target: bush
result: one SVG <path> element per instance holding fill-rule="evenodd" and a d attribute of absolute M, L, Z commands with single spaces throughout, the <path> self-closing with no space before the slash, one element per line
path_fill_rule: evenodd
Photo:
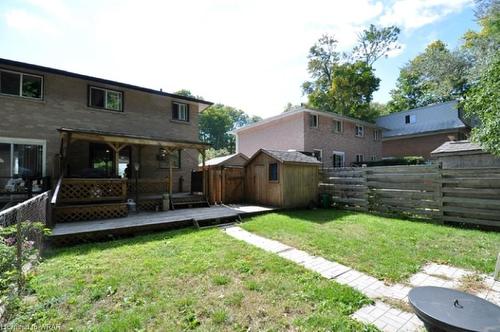
<path fill-rule="evenodd" d="M 416 165 L 425 164 L 426 160 L 420 156 L 408 156 L 406 157 L 398 158 L 384 159 L 375 161 L 357 162 L 353 162 L 352 165 L 356 167 L 360 167 L 363 165 L 367 165 L 367 167 L 382 166 L 386 166 L 409 165 Z"/>

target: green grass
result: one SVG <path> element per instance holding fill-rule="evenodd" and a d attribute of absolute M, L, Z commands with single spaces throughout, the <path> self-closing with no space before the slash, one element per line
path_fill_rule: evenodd
<path fill-rule="evenodd" d="M 328 209 L 290 211 L 256 216 L 241 226 L 247 230 L 282 242 L 352 267 L 382 279 L 394 282 L 403 280 L 419 270 L 422 265 L 429 261 L 447 264 L 488 273 L 493 272 L 497 255 L 500 250 L 500 233 L 458 228 L 422 222 L 382 217 L 366 214 Z"/>
<path fill-rule="evenodd" d="M 376 331 L 373 327 L 365 326 L 349 318 L 350 314 L 370 301 L 359 292 L 323 278 L 281 258 L 231 238 L 218 229 L 197 231 L 187 230 L 161 233 L 105 243 L 91 244 L 52 251 L 37 268 L 28 285 L 32 294 L 23 300 L 22 308 L 8 327 L 23 330 L 55 329 L 81 331 L 170 331 L 193 330 L 207 331 L 288 330 L 323 331 Z"/>

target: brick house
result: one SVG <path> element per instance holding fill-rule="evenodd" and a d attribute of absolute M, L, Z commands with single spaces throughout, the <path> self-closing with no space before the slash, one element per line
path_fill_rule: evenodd
<path fill-rule="evenodd" d="M 322 162 L 325 167 L 335 167 L 348 166 L 353 162 L 376 160 L 382 157 L 382 128 L 373 123 L 359 120 L 341 115 L 313 110 L 302 107 L 299 107 L 250 125 L 237 129 L 232 132 L 236 137 L 236 148 L 237 152 L 250 156 L 262 148 L 273 150 L 296 150 L 310 155 L 314 155 Z"/>
<path fill-rule="evenodd" d="M 457 107 L 457 101 L 451 101 L 395 113 L 379 117 L 376 121 L 377 126 L 384 127 L 382 143 L 382 157 L 421 156 L 429 160 L 432 151 L 445 142 L 465 139 L 469 132 L 469 128 L 460 117 L 460 113 Z"/>
<path fill-rule="evenodd" d="M 170 184 L 172 192 L 189 191 L 191 170 L 197 169 L 199 152 L 206 148 L 206 144 L 199 142 L 198 114 L 213 103 L 197 99 L 113 81 L 0 58 L 0 178 L 31 176 L 51 176 L 55 183 L 61 174 L 71 178 L 130 178 L 132 165 L 139 164 L 138 178 L 172 179 Z M 0 182 L 0 191 L 4 189 L 5 183 Z"/>

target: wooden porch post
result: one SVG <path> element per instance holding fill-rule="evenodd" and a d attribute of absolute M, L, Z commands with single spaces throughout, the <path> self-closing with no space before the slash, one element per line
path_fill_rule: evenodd
<path fill-rule="evenodd" d="M 71 142 L 71 133 L 66 133 L 68 134 L 61 134 L 60 158 L 60 162 L 59 177 L 60 177 L 64 176 L 66 171 L 67 165 L 67 159 L 68 149 Z"/>
<path fill-rule="evenodd" d="M 171 199 L 173 192 L 173 164 L 171 155 L 177 150 L 167 150 L 169 154 L 169 193 L 170 199 Z"/>
<path fill-rule="evenodd" d="M 205 161 L 206 157 L 205 151 L 203 148 L 201 151 L 202 156 L 202 160 L 203 182 L 203 195 L 208 199 L 207 191 L 208 183 L 208 173 L 206 169 Z"/>

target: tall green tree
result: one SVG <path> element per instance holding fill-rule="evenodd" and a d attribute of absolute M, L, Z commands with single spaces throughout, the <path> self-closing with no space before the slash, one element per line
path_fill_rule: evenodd
<path fill-rule="evenodd" d="M 373 93 L 378 89 L 380 81 L 374 74 L 372 67 L 362 61 L 357 61 L 354 63 L 346 63 L 333 66 L 333 77 L 331 89 L 329 93 L 335 99 L 334 111 L 340 114 L 371 121 L 376 117 L 376 110 L 370 107 Z"/>
<path fill-rule="evenodd" d="M 397 27 L 378 28 L 372 24 L 368 29 L 363 31 L 358 37 L 358 44 L 349 55 L 343 55 L 337 50 L 338 42 L 333 36 L 324 35 L 309 49 L 308 62 L 308 71 L 312 80 L 304 82 L 302 86 L 304 94 L 308 95 L 308 103 L 311 107 L 325 111 L 335 112 L 357 118 L 368 120 L 374 119 L 377 109 L 369 107 L 373 93 L 378 89 L 380 81 L 375 75 L 372 65 L 379 59 L 384 56 L 390 51 L 398 47 L 396 43 L 399 32 Z"/>
<path fill-rule="evenodd" d="M 442 41 L 438 40 L 428 45 L 424 52 L 416 57 L 403 67 L 397 80 L 396 87 L 391 93 L 392 100 L 389 104 L 390 111 L 394 112 L 416 107 L 425 106 L 432 103 L 443 102 L 455 99 L 463 95 L 467 87 L 467 72 L 470 66 L 470 62 L 459 51 L 451 52 Z"/>
<path fill-rule="evenodd" d="M 500 55 L 498 52 L 487 68 L 483 70 L 478 81 L 467 93 L 463 105 L 465 113 L 468 117 L 478 119 L 480 124 L 472 129 L 472 140 L 481 143 L 482 147 L 493 154 L 500 156 Z"/>
<path fill-rule="evenodd" d="M 211 144 L 214 150 L 220 151 L 224 149 L 234 154 L 235 148 L 235 141 L 234 137 L 230 132 L 231 130 L 262 120 L 259 116 L 250 116 L 241 110 L 221 104 L 215 104 L 203 111 L 200 115 L 199 125 L 200 127 L 200 139 L 203 141 Z M 214 152 L 214 156 L 218 154 L 218 152 Z"/>
<path fill-rule="evenodd" d="M 376 61 L 382 57 L 387 57 L 388 53 L 401 47 L 396 43 L 400 32 L 399 28 L 395 26 L 377 28 L 375 25 L 371 24 L 369 28 L 364 30 L 358 36 L 358 43 L 354 48 L 352 53 L 353 59 L 364 61 L 367 65 L 372 66 Z"/>

